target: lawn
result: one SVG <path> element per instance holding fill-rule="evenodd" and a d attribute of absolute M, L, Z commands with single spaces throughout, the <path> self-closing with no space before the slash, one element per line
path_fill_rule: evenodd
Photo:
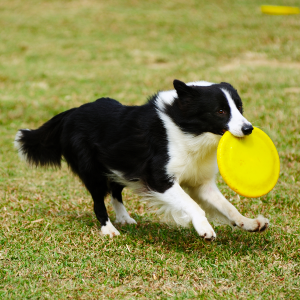
<path fill-rule="evenodd" d="M 277 16 L 263 15 L 260 10 L 261 1 L 229 0 L 196 1 L 76 0 L 61 1 L 55 0 L 1 0 L 0 5 L 0 223 L 0 299 L 258 299 L 298 299 L 300 294 L 300 206 L 299 202 L 300 178 L 300 16 Z M 140 199 L 127 188 L 124 192 L 125 206 L 139 225 L 116 226 L 122 235 L 112 239 L 99 235 L 99 224 L 93 213 L 92 199 L 79 180 L 73 176 L 65 164 L 58 170 L 30 168 L 20 161 L 13 147 L 13 140 L 18 128 L 35 128 L 59 112 L 107 95 L 129 105 L 144 103 L 150 95 L 159 90 L 172 89 L 172 81 L 176 78 L 184 81 L 205 80 L 215 82 L 227 81 L 236 87 L 243 100 L 246 118 L 266 132 L 273 140 L 278 150 L 281 162 L 280 178 L 276 186 L 269 194 L 256 199 L 239 197 L 218 176 L 218 184 L 223 194 L 246 216 L 254 217 L 261 213 L 271 221 L 271 227 L 265 233 L 248 233 L 222 226 L 216 227 L 217 240 L 206 244 L 192 228 L 184 229 L 162 223 L 156 215 L 150 212 Z M 279 0 L 274 4 L 299 5 L 299 1 Z M 116 217 L 107 198 L 107 207 L 112 220 Z"/>

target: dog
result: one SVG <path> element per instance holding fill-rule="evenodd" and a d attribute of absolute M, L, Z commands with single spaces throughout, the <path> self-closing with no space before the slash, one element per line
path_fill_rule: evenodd
<path fill-rule="evenodd" d="M 237 91 L 228 83 L 222 82 L 218 84 L 204 81 L 185 83 L 178 80 L 173 80 L 174 90 L 159 92 L 149 98 L 146 104 L 139 106 L 126 106 L 113 99 L 103 98 L 60 113 L 35 130 L 23 129 L 18 131 L 15 138 L 15 145 L 21 157 L 31 165 L 45 167 L 49 166 L 60 167 L 62 156 L 73 172 L 78 175 L 93 198 L 95 214 L 101 225 L 101 233 L 112 237 L 120 234 L 109 219 L 104 201 L 106 195 L 110 192 L 112 205 L 116 213 L 116 223 L 137 224 L 129 215 L 122 201 L 122 191 L 127 185 L 141 195 L 152 206 L 158 207 L 157 213 L 182 226 L 188 226 L 191 222 L 199 235 L 209 241 L 215 239 L 216 235 L 208 220 L 237 227 L 247 231 L 264 231 L 269 225 L 269 220 L 261 216 L 251 219 L 244 216 L 224 197 L 216 186 L 215 179 L 218 169 L 216 155 L 219 140 L 226 131 L 230 131 L 236 138 L 251 134 L 253 128 L 251 124 L 243 115 L 242 101 Z"/>

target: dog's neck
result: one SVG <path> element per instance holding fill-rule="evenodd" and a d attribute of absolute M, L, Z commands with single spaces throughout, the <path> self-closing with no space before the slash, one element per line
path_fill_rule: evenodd
<path fill-rule="evenodd" d="M 167 166 L 167 172 L 170 174 L 175 174 L 179 182 L 183 182 L 187 181 L 196 185 L 204 181 L 212 179 L 218 171 L 216 156 L 217 147 L 221 137 L 222 136 L 207 132 L 197 136 L 185 133 L 174 123 L 170 117 L 163 112 L 159 112 L 159 114 L 167 131 L 168 141 L 168 148 L 170 160 Z"/>

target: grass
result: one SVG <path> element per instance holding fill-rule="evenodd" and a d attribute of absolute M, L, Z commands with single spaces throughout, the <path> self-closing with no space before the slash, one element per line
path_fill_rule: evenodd
<path fill-rule="evenodd" d="M 300 218 L 299 196 L 300 184 L 299 123 L 300 117 L 300 45 L 299 16 L 264 16 L 259 12 L 260 1 L 181 1 L 109 1 L 83 0 L 71 1 L 3 0 L 0 4 L 1 43 L 0 48 L 0 292 L 1 299 L 133 299 L 137 298 L 170 299 L 262 299 L 299 298 Z M 246 117 L 255 125 L 267 132 L 277 147 L 281 161 L 281 173 L 277 185 L 268 195 L 255 199 L 238 198 L 218 177 L 218 183 L 221 190 L 244 215 L 251 217 L 262 214 L 271 220 L 271 226 L 265 234 L 249 233 L 216 226 L 217 240 L 208 245 L 191 229 L 174 228 L 160 222 L 129 189 L 123 194 L 129 211 L 138 222 L 137 226 L 117 226 L 123 235 L 113 239 L 99 236 L 99 225 L 92 210 L 92 200 L 78 179 L 73 176 L 65 165 L 59 170 L 32 169 L 21 163 L 11 143 L 18 128 L 35 128 L 58 112 L 104 96 L 109 96 L 127 104 L 143 104 L 147 97 L 158 90 L 171 89 L 173 78 L 189 81 L 202 79 L 215 82 L 228 81 L 237 88 L 244 102 Z M 297 1 L 279 1 L 275 4 L 300 5 Z M 109 213 L 114 221 L 114 212 L 107 201 Z"/>

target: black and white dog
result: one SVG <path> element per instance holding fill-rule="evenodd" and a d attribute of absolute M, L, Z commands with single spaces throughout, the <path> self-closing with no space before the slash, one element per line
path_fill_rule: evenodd
<path fill-rule="evenodd" d="M 240 137 L 251 134 L 253 127 L 243 116 L 242 102 L 236 90 L 228 83 L 217 84 L 201 81 L 186 84 L 178 80 L 173 80 L 175 90 L 159 92 L 150 98 L 146 104 L 141 106 L 125 106 L 110 98 L 104 98 L 58 114 L 36 130 L 19 130 L 15 139 L 15 144 L 21 157 L 31 165 L 40 166 L 60 166 L 62 157 L 66 160 L 72 171 L 80 177 L 93 198 L 95 215 L 101 224 L 101 234 L 112 236 L 119 235 L 119 231 L 112 225 L 108 216 L 104 201 L 105 196 L 110 192 L 112 204 L 116 213 L 116 222 L 134 224 L 135 220 L 130 217 L 123 204 L 121 192 L 125 186 L 131 187 L 138 193 L 144 196 L 151 206 L 159 206 L 157 212 L 183 226 L 187 225 L 191 222 L 200 236 L 207 240 L 213 240 L 216 235 L 206 216 L 210 219 L 241 228 L 248 231 L 262 231 L 268 227 L 269 220 L 261 216 L 255 219 L 246 218 L 221 194 L 215 183 L 215 177 L 218 171 L 216 153 L 219 140 L 227 129 L 234 135 Z"/>

